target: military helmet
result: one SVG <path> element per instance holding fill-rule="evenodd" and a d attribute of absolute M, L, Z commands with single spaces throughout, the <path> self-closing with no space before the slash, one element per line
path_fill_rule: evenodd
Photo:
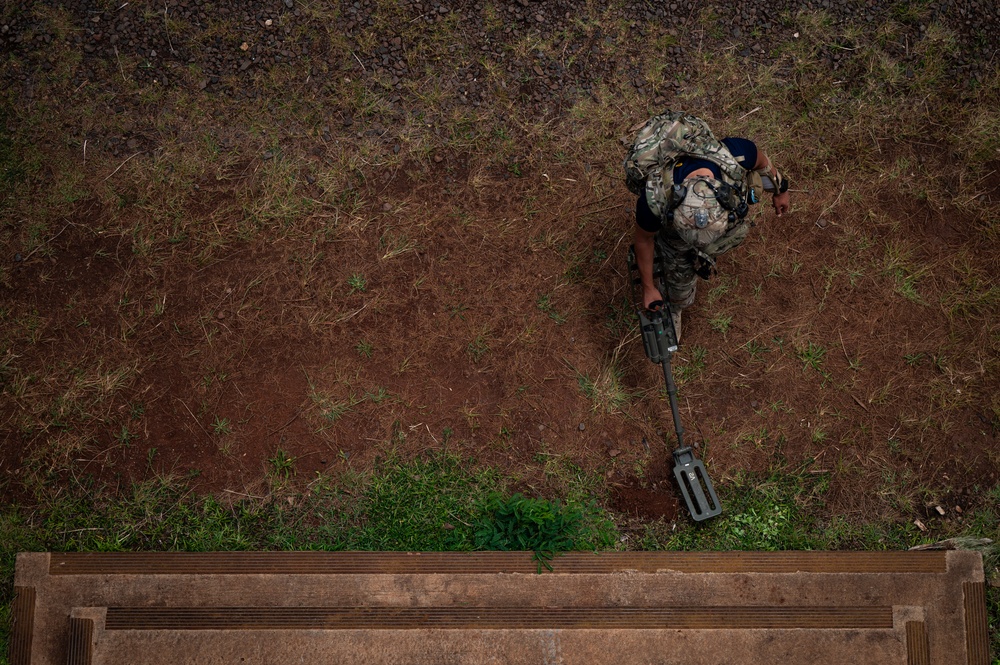
<path fill-rule="evenodd" d="M 676 206 L 673 211 L 673 224 L 676 230 L 686 242 L 696 247 L 703 247 L 727 231 L 729 219 L 728 201 L 721 200 L 728 188 L 719 180 L 704 175 L 685 180 L 683 184 L 675 186 L 673 195 Z"/>

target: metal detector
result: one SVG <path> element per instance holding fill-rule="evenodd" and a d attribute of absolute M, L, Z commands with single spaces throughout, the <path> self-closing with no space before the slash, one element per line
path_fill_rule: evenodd
<path fill-rule="evenodd" d="M 657 310 L 646 310 L 642 301 L 641 283 L 633 249 L 629 248 L 628 262 L 633 298 L 640 325 L 645 353 L 652 362 L 660 365 L 663 371 L 678 443 L 678 447 L 673 451 L 674 463 L 673 471 L 675 479 L 691 516 L 696 521 L 702 521 L 721 514 L 722 510 L 721 504 L 702 461 L 696 458 L 692 448 L 684 444 L 684 431 L 680 419 L 676 393 L 676 386 L 672 376 L 670 361 L 673 353 L 677 351 L 678 343 L 668 304 L 662 302 Z M 654 261 L 654 280 L 663 278 L 658 263 Z"/>

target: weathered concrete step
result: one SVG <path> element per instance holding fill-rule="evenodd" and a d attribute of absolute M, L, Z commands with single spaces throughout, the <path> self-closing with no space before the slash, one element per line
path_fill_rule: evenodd
<path fill-rule="evenodd" d="M 572 553 L 555 559 L 552 572 L 539 573 L 530 553 L 352 553 L 72 554 L 23 554 L 18 557 L 11 665 L 61 663 L 292 662 L 315 663 L 751 663 L 799 662 L 818 663 L 988 663 L 984 578 L 979 554 L 960 552 L 847 553 L 841 552 L 727 553 Z"/>

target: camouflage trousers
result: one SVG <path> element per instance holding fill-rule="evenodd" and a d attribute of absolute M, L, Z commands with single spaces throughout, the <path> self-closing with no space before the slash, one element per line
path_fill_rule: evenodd
<path fill-rule="evenodd" d="M 697 279 L 696 266 L 699 260 L 695 248 L 683 241 L 672 228 L 665 227 L 656 235 L 655 248 L 655 261 L 663 278 L 663 283 L 657 285 L 677 311 L 692 305 L 696 295 Z M 733 225 L 725 234 L 707 246 L 701 253 L 713 259 L 739 246 L 745 240 L 750 225 L 744 222 Z"/>

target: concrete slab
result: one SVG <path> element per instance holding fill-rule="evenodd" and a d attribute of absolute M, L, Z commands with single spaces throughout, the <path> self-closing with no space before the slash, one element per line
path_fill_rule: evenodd
<path fill-rule="evenodd" d="M 428 663 L 777 663 L 947 663 L 989 665 L 982 563 L 978 553 L 950 551 L 879 553 L 811 552 L 755 553 L 572 553 L 555 559 L 552 572 L 538 574 L 530 553 L 275 553 L 21 554 L 17 566 L 11 665 L 62 663 Z"/>

